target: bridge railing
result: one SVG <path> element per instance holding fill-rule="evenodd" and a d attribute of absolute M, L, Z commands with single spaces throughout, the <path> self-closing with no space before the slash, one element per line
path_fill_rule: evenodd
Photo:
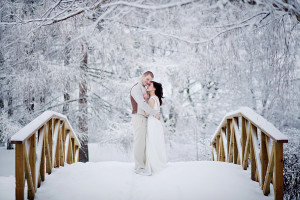
<path fill-rule="evenodd" d="M 270 192 L 270 183 L 273 182 L 274 195 L 275 199 L 283 199 L 283 143 L 288 143 L 288 138 L 264 118 L 256 113 L 251 109 L 247 107 L 244 107 L 236 111 L 227 114 L 223 119 L 216 131 L 211 141 L 212 147 L 212 159 L 215 161 L 231 162 L 232 163 L 241 165 L 244 170 L 247 170 L 250 154 L 251 178 L 253 180 L 259 182 L 260 186 L 263 191 L 264 195 L 268 195 Z"/>
<path fill-rule="evenodd" d="M 52 169 L 60 166 L 64 166 L 64 162 L 71 164 L 78 161 L 79 157 L 79 149 L 81 146 L 79 141 L 66 116 L 52 111 L 46 111 L 39 116 L 14 135 L 12 136 L 11 141 L 16 146 L 15 155 L 15 173 L 16 183 L 15 194 L 17 200 L 24 199 L 25 180 L 27 180 L 27 186 L 28 190 L 27 195 L 27 199 L 34 199 L 35 193 L 37 189 L 45 179 L 45 172 L 51 175 Z"/>

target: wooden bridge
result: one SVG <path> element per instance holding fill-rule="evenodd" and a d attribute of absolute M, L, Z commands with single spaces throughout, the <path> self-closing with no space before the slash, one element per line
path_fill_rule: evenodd
<path fill-rule="evenodd" d="M 213 161 L 219 161 L 233 163 L 225 166 L 236 169 L 236 166 L 241 165 L 243 170 L 247 170 L 249 164 L 251 171 L 251 179 L 259 183 L 262 190 L 262 196 L 270 194 L 270 188 L 273 188 L 274 194 L 274 199 L 283 199 L 283 144 L 288 141 L 286 136 L 282 134 L 271 124 L 262 117 L 249 108 L 243 108 L 225 116 L 216 131 L 211 141 L 212 147 L 212 157 Z M 58 168 L 66 163 L 70 164 L 78 162 L 80 143 L 66 116 L 50 111 L 46 111 L 22 129 L 12 137 L 12 141 L 16 146 L 15 162 L 16 180 L 15 194 L 17 199 L 24 199 L 25 181 L 27 181 L 27 199 L 34 199 L 37 188 L 41 187 L 41 182 L 45 180 L 45 173 L 51 174 L 53 168 Z M 199 166 L 199 172 L 203 173 L 201 166 L 219 166 L 223 167 L 214 169 L 219 170 L 223 169 L 225 174 L 227 169 L 219 162 L 212 165 L 207 162 L 195 162 L 192 166 Z M 226 184 L 228 177 L 223 180 L 212 181 L 212 185 L 213 191 L 222 191 L 220 188 L 222 184 Z M 159 173 L 156 177 L 157 183 L 183 181 L 185 180 L 164 180 Z M 90 166 L 84 163 L 75 166 L 80 168 Z M 202 193 L 194 193 L 194 195 L 203 195 L 204 190 Z M 173 191 L 177 190 L 179 186 L 174 186 Z M 125 170 L 130 173 L 134 174 L 131 170 Z M 183 200 L 188 198 L 181 195 Z M 108 171 L 112 167 L 104 168 Z M 171 173 L 168 168 L 166 173 Z M 196 184 L 204 184 L 206 183 L 200 182 Z M 64 187 L 64 185 L 58 185 L 58 187 Z M 122 166 L 118 171 L 124 169 Z M 194 196 L 194 199 L 201 198 Z M 274 187 L 269 187 L 271 183 Z M 66 169 L 70 169 L 69 165 Z M 253 190 L 249 187 L 249 191 Z M 226 195 L 226 191 L 222 192 Z M 110 195 L 114 195 L 112 191 Z M 214 194 L 211 192 L 212 198 Z M 199 191 L 199 188 L 194 190 Z M 110 191 L 103 191 L 103 193 Z"/>

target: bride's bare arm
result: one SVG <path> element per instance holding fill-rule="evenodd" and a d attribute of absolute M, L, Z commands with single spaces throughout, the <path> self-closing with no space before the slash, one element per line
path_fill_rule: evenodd
<path fill-rule="evenodd" d="M 151 108 L 153 109 L 154 107 L 155 102 L 153 98 L 151 98 L 148 103 Z M 150 114 L 146 112 L 144 113 L 148 116 Z"/>

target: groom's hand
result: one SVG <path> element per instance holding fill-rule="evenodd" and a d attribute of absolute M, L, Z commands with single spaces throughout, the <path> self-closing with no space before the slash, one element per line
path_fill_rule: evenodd
<path fill-rule="evenodd" d="M 157 113 L 155 117 L 159 120 L 160 120 L 161 114 L 159 113 Z"/>

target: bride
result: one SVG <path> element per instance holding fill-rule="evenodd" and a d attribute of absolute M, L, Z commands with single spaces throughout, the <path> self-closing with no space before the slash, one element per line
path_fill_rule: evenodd
<path fill-rule="evenodd" d="M 146 145 L 146 172 L 150 175 L 161 170 L 166 167 L 167 160 L 166 155 L 164 136 L 162 122 L 150 115 L 148 118 L 147 126 Z M 160 111 L 160 106 L 162 103 L 163 90 L 161 84 L 156 82 L 152 81 L 148 87 L 147 92 L 151 95 L 148 102 L 151 108 L 157 111 Z"/>

